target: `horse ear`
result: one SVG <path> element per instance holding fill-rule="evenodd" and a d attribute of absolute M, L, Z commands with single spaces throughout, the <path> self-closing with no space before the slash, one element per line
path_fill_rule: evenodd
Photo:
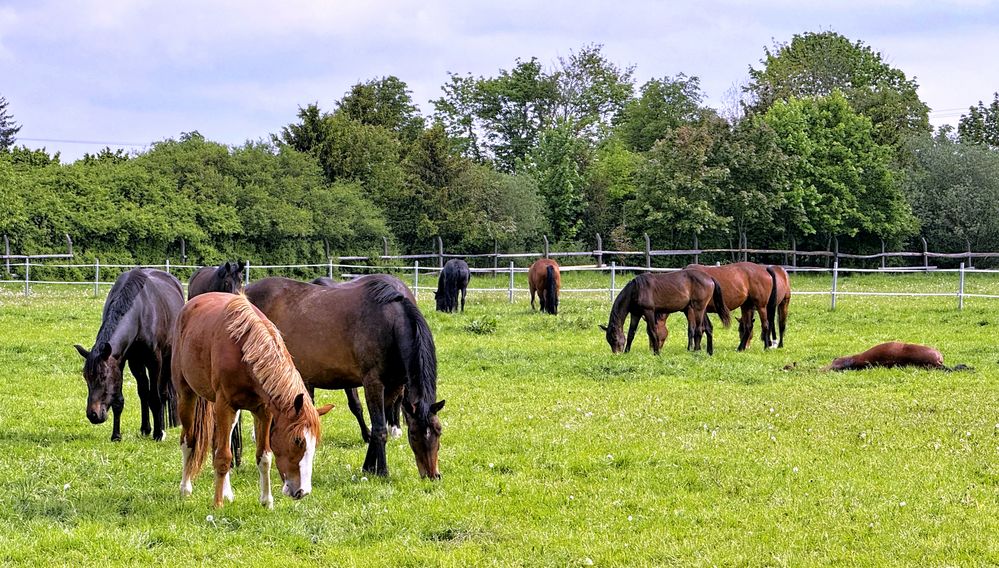
<path fill-rule="evenodd" d="M 75 348 L 81 356 L 85 359 L 89 356 L 89 351 L 87 350 L 82 346 L 78 344 L 73 345 Z"/>
<path fill-rule="evenodd" d="M 236 264 L 235 272 L 240 273 L 244 270 L 246 265 L 244 261 L 238 261 Z"/>
<path fill-rule="evenodd" d="M 223 275 L 228 274 L 231 270 L 231 263 L 227 261 L 221 265 L 220 266 L 220 271 L 221 271 Z"/>
<path fill-rule="evenodd" d="M 299 393 L 296 397 L 294 401 L 294 406 L 296 414 L 300 413 L 304 405 L 304 401 L 305 393 Z"/>
<path fill-rule="evenodd" d="M 598 324 L 598 327 L 605 332 L 608 331 L 608 327 L 604 325 L 600 324 Z"/>
<path fill-rule="evenodd" d="M 334 404 L 328 404 L 317 409 L 317 413 L 321 416 L 325 415 L 327 413 L 334 408 Z"/>
<path fill-rule="evenodd" d="M 100 357 L 102 360 L 107 359 L 111 356 L 112 352 L 112 347 L 108 342 L 104 342 L 101 346 Z"/>
<path fill-rule="evenodd" d="M 441 399 L 440 401 L 436 402 L 430 406 L 430 409 L 433 414 L 437 414 L 445 405 L 445 399 Z"/>

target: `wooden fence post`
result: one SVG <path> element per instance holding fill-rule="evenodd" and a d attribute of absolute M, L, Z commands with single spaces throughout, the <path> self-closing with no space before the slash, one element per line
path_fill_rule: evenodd
<path fill-rule="evenodd" d="M 187 264 L 186 246 L 186 242 L 183 236 L 180 240 L 181 248 L 181 256 L 182 262 L 183 264 Z"/>
<path fill-rule="evenodd" d="M 796 238 L 792 235 L 792 266 L 797 269 L 797 259 Z"/>
<path fill-rule="evenodd" d="M 958 301 L 958 311 L 963 310 L 964 299 L 965 281 L 965 263 L 961 262 L 959 270 L 959 278 Z"/>
<path fill-rule="evenodd" d="M 833 236 L 833 240 L 834 246 L 833 252 L 834 256 L 833 257 L 834 263 L 838 264 L 839 246 L 838 242 L 838 238 L 837 236 Z"/>
<path fill-rule="evenodd" d="M 924 270 L 928 270 L 928 254 L 927 242 L 924 237 L 920 237 L 922 242 L 923 250 L 923 256 Z"/>
<path fill-rule="evenodd" d="M 966 237 L 966 246 L 968 253 L 967 266 L 970 270 L 974 268 L 972 261 L 972 253 L 970 243 L 970 239 L 969 241 Z"/>
<path fill-rule="evenodd" d="M 497 275 L 498 269 L 498 254 L 499 256 L 498 247 L 498 240 L 494 239 L 493 269 L 492 276 L 494 279 Z"/>
<path fill-rule="evenodd" d="M 647 233 L 643 233 L 645 244 L 645 261 L 646 269 L 651 269 L 651 253 L 650 238 Z"/>
<path fill-rule="evenodd" d="M 602 238 L 600 234 L 596 232 L 596 246 L 597 250 L 595 255 L 595 259 L 596 267 L 599 268 L 602 266 L 603 255 L 603 251 Z"/>
<path fill-rule="evenodd" d="M 438 260 L 439 268 L 443 268 L 444 264 L 444 255 L 443 242 L 441 236 L 436 237 L 438 248 Z"/>
<path fill-rule="evenodd" d="M 883 271 L 886 267 L 886 248 L 885 243 L 883 238 L 880 239 L 881 243 L 881 268 Z"/>

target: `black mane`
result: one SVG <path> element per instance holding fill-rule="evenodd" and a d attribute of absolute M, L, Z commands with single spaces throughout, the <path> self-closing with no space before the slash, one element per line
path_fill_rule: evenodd
<path fill-rule="evenodd" d="M 148 274 L 140 269 L 134 269 L 126 273 L 125 278 L 118 280 L 110 292 L 103 311 L 101 326 L 98 333 L 95 345 L 99 345 L 104 342 L 108 342 L 123 317 L 127 314 L 134 304 L 135 299 L 143 289 L 148 280 Z"/>
<path fill-rule="evenodd" d="M 407 299 L 406 297 L 390 283 L 380 279 L 372 279 L 364 284 L 364 288 L 367 298 L 377 304 L 382 305 Z"/>

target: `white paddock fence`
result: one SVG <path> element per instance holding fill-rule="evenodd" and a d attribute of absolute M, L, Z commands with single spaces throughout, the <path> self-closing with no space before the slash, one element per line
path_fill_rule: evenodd
<path fill-rule="evenodd" d="M 836 309 L 838 296 L 892 297 L 950 297 L 955 299 L 957 310 L 963 309 L 966 298 L 999 299 L 999 294 L 969 293 L 965 291 L 965 281 L 968 274 L 999 274 L 999 270 L 983 270 L 965 267 L 964 262 L 956 269 L 937 269 L 922 267 L 878 269 L 842 268 L 836 261 L 831 268 L 784 266 L 789 273 L 826 273 L 831 275 L 831 287 L 823 290 L 799 289 L 792 285 L 794 295 L 829 295 L 831 309 Z M 92 264 L 54 264 L 32 261 L 26 258 L 21 263 L 11 264 L 11 268 L 20 270 L 21 274 L 0 280 L 1 285 L 23 286 L 23 296 L 31 296 L 33 284 L 42 285 L 91 286 L 95 297 L 100 294 L 102 288 L 110 288 L 114 282 L 101 279 L 102 272 L 116 275 L 137 265 L 101 264 L 99 259 Z M 335 263 L 331 260 L 327 263 L 254 265 L 247 261 L 245 272 L 246 284 L 252 283 L 254 276 L 277 270 L 307 270 L 333 278 L 338 272 L 355 276 L 368 273 L 385 272 L 410 280 L 410 286 L 418 299 L 421 291 L 435 291 L 437 276 L 441 269 L 437 266 L 421 266 L 418 259 L 411 264 L 390 266 Z M 954 292 L 906 292 L 846 291 L 840 289 L 840 276 L 853 273 L 876 273 L 885 275 L 911 273 L 954 274 Z M 617 266 L 615 262 L 602 266 L 561 266 L 561 272 L 597 272 L 609 275 L 609 286 L 594 288 L 562 288 L 560 293 L 602 295 L 612 303 L 620 289 L 617 284 L 618 274 L 649 272 L 674 272 L 681 268 L 651 268 L 643 266 Z M 470 268 L 473 274 L 488 275 L 504 279 L 506 287 L 469 287 L 468 292 L 502 294 L 512 303 L 517 295 L 526 295 L 530 291 L 515 281 L 515 274 L 526 273 L 528 268 L 516 267 L 512 261 L 507 268 Z M 77 281 L 31 279 L 32 268 L 39 269 L 75 269 L 79 271 L 93 270 L 93 280 Z M 146 268 L 156 268 L 171 272 L 198 269 L 201 265 L 172 264 L 167 260 L 163 265 L 141 265 Z M 999 277 L 995 283 L 999 293 Z"/>

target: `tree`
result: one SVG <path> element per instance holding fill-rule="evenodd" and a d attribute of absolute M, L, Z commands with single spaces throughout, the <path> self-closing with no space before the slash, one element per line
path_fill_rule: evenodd
<path fill-rule="evenodd" d="M 582 214 L 585 210 L 583 173 L 586 149 L 585 145 L 575 136 L 571 124 L 563 124 L 557 127 L 543 131 L 537 146 L 522 163 L 521 171 L 531 174 L 536 181 L 541 195 L 545 200 L 548 218 L 555 240 L 567 242 L 574 240 L 582 225 Z"/>
<path fill-rule="evenodd" d="M 616 231 L 620 233 L 626 230 L 625 205 L 635 197 L 635 173 L 642 160 L 639 154 L 631 151 L 619 136 L 611 136 L 603 141 L 595 150 L 586 167 L 584 174 L 585 181 L 584 200 L 587 208 L 584 217 L 584 226 L 588 233 L 600 233 L 606 237 Z"/>
<path fill-rule="evenodd" d="M 603 137 L 610 128 L 612 118 L 617 115 L 632 96 L 634 88 L 634 65 L 622 69 L 607 60 L 601 51 L 603 46 L 589 43 L 577 51 L 571 51 L 568 57 L 559 57 L 555 75 L 558 88 L 558 97 L 553 109 L 553 123 L 569 124 L 576 135 L 595 141 Z"/>
<path fill-rule="evenodd" d="M 959 121 L 958 130 L 962 142 L 967 142 L 986 145 L 994 149 L 999 149 L 999 92 L 996 92 L 992 103 L 986 107 L 980 100 L 977 106 L 970 107 L 967 115 L 962 115 Z"/>
<path fill-rule="evenodd" d="M 780 149 L 793 160 L 791 190 L 785 194 L 780 214 L 797 235 L 862 236 L 897 240 L 912 234 L 917 226 L 891 167 L 891 149 L 875 142 L 871 120 L 854 112 L 843 94 L 837 90 L 828 96 L 776 102 L 762 119 L 774 132 Z"/>
<path fill-rule="evenodd" d="M 410 144 L 424 128 L 424 121 L 412 99 L 411 92 L 405 83 L 393 75 L 379 79 L 374 79 L 354 85 L 346 95 L 337 103 L 340 112 L 351 119 L 367 125 L 379 126 L 396 133 L 404 144 Z"/>
<path fill-rule="evenodd" d="M 690 124 L 700 120 L 702 113 L 701 103 L 703 98 L 697 77 L 689 77 L 682 74 L 675 77 L 666 77 L 649 81 L 642 86 L 640 98 L 630 100 L 615 119 L 618 133 L 631 150 L 641 152 L 649 151 L 656 142 L 666 136 L 668 132 L 685 124 Z"/>
<path fill-rule="evenodd" d="M 13 147 L 15 142 L 15 135 L 21 130 L 21 125 L 16 125 L 13 116 L 8 113 L 8 102 L 4 97 L 0 96 L 0 151 L 7 151 Z"/>
<path fill-rule="evenodd" d="M 916 81 L 884 62 L 882 55 L 860 41 L 853 43 L 844 36 L 831 31 L 818 33 L 810 32 L 794 35 L 790 43 L 776 44 L 773 50 L 766 48 L 762 68 L 749 70 L 750 82 L 745 88 L 752 100 L 748 108 L 751 113 L 763 114 L 777 102 L 791 99 L 828 96 L 835 90 L 841 91 L 854 111 L 870 119 L 873 127 L 872 134 L 876 142 L 901 152 L 909 135 L 929 133 L 928 106 L 918 97 Z"/>

